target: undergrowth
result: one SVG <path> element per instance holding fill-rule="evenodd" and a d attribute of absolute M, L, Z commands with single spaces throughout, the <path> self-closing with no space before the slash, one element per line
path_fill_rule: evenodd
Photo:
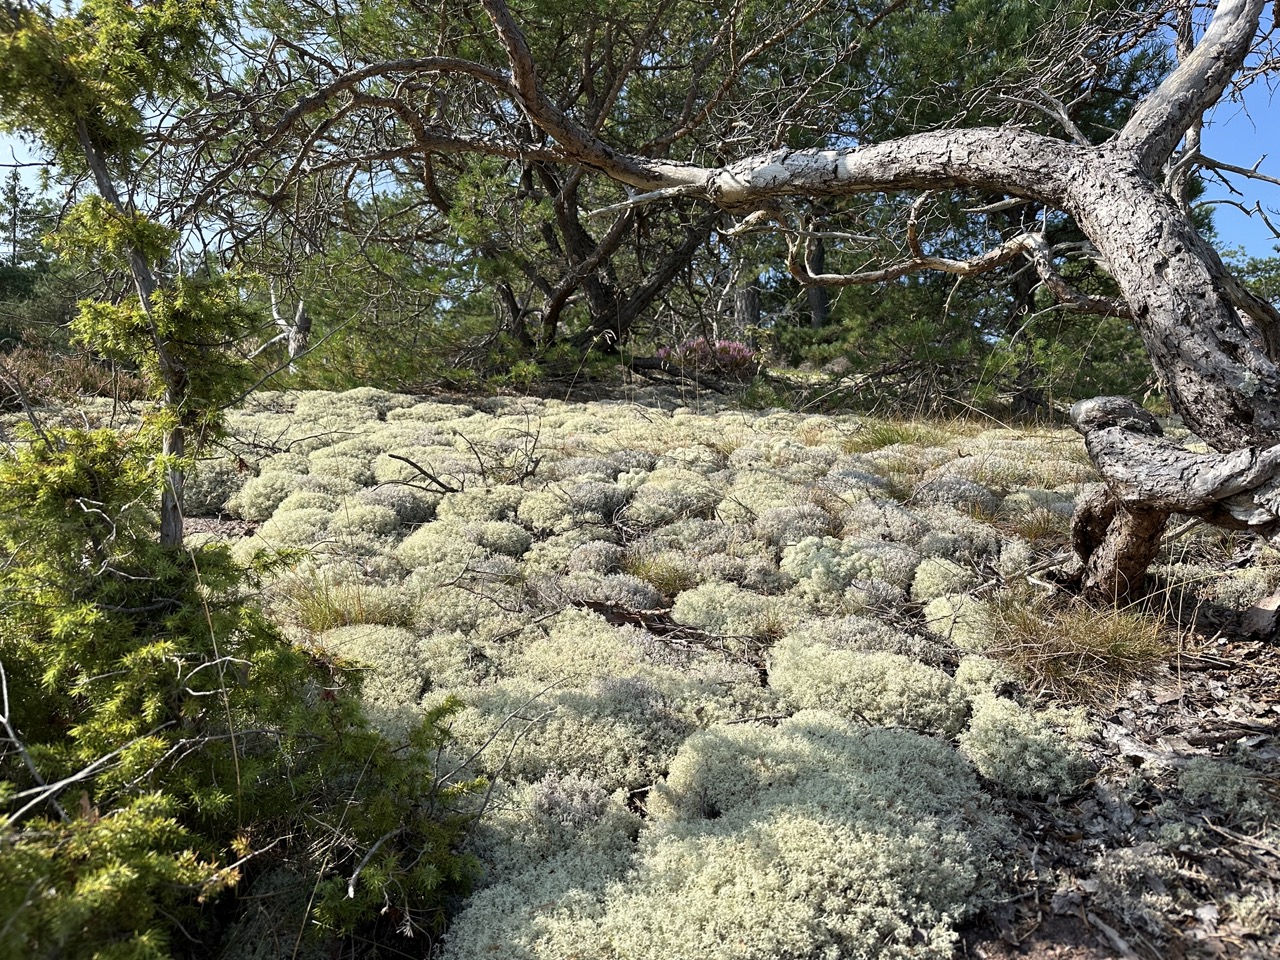
<path fill-rule="evenodd" d="M 1043 595 L 1010 588 L 979 606 L 978 630 L 990 639 L 984 653 L 1006 661 L 1018 670 L 1031 688 L 1077 703 L 1099 703 L 1111 698 L 1127 685 L 1176 653 L 1180 644 L 1161 615 L 1138 608 L 1097 608 L 1076 600 L 1057 602 Z"/>

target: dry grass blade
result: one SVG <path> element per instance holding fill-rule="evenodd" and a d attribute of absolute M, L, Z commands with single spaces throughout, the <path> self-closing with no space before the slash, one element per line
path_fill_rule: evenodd
<path fill-rule="evenodd" d="M 1099 609 L 1074 601 L 1062 607 L 1041 596 L 1012 593 L 996 597 L 985 605 L 983 625 L 992 645 L 986 652 L 1015 666 L 1030 686 L 1059 697 L 1081 702 L 1098 703 L 1112 699 L 1131 681 L 1142 676 L 1178 651 L 1177 639 L 1160 617 L 1137 609 Z"/>

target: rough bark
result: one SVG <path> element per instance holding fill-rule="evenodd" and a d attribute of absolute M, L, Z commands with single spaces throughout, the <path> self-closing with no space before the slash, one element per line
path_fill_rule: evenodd
<path fill-rule="evenodd" d="M 1106 487 L 1080 502 L 1073 521 L 1073 546 L 1077 560 L 1075 575 L 1084 594 L 1107 602 L 1133 600 L 1143 591 L 1146 569 L 1154 559 L 1166 520 L 1174 513 L 1197 517 L 1218 526 L 1274 537 L 1280 530 L 1280 445 L 1264 449 L 1247 448 L 1224 454 L 1192 452 L 1167 440 L 1155 418 L 1129 399 L 1110 397 L 1078 402 L 1071 410 L 1072 419 L 1104 481 Z"/>
<path fill-rule="evenodd" d="M 805 289 L 810 315 L 810 327 L 815 330 L 825 328 L 830 321 L 830 294 L 827 287 L 819 285 L 809 285 Z M 806 255 L 806 267 L 811 275 L 820 275 L 826 272 L 826 251 L 824 241 L 819 237 L 810 245 Z"/>
<path fill-rule="evenodd" d="M 751 332 L 759 328 L 761 321 L 761 292 L 758 279 L 753 276 L 734 287 L 734 298 L 733 309 L 735 334 L 750 338 Z"/>

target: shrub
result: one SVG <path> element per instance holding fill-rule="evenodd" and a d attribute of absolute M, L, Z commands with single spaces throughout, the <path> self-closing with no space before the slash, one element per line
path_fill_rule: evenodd
<path fill-rule="evenodd" d="M 248 601 L 258 586 L 218 548 L 169 549 L 158 546 L 151 507 L 158 487 L 153 458 L 105 431 L 92 434 L 54 433 L 0 464 L 0 543 L 8 561 L 0 573 L 0 610 L 8 723 L 23 736 L 22 748 L 0 755 L 0 907 L 5 917 L 4 945 L 9 956 L 164 956 L 171 949 L 207 955 L 236 905 L 231 894 L 242 873 L 287 863 L 304 877 L 312 896 L 303 916 L 314 930 L 375 932 L 381 906 L 393 897 L 426 929 L 440 924 L 444 899 L 459 890 L 470 869 L 453 851 L 462 830 L 455 806 L 469 788 L 437 781 L 431 760 L 442 744 L 439 721 L 449 708 L 420 717 L 407 734 L 411 748 L 402 754 L 368 725 L 355 698 L 359 680 L 289 645 Z"/>
<path fill-rule="evenodd" d="M 664 346 L 657 350 L 658 358 L 676 367 L 689 367 L 731 379 L 748 380 L 762 369 L 763 359 L 758 352 L 742 342 L 729 340 L 709 340 L 704 337 L 698 337 L 673 346 Z"/>

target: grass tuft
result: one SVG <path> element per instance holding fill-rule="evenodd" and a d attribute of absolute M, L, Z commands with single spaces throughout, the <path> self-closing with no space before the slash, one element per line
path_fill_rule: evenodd
<path fill-rule="evenodd" d="M 648 583 L 665 598 L 673 598 L 679 594 L 698 585 L 698 575 L 696 567 L 691 563 L 681 563 L 671 557 L 651 553 L 634 551 L 623 559 L 621 566 L 622 571 Z"/>
<path fill-rule="evenodd" d="M 399 589 L 337 579 L 322 570 L 304 574 L 295 572 L 273 588 L 275 604 L 282 619 L 315 633 L 319 633 L 339 627 L 365 625 L 412 627 L 414 623 L 414 604 L 405 591 Z"/>
<path fill-rule="evenodd" d="M 842 445 L 844 452 L 851 454 L 871 452 L 899 444 L 926 447 L 941 446 L 963 437 L 974 435 L 981 431 L 979 427 L 961 420 L 945 423 L 937 422 L 902 420 L 867 420 L 862 422 L 856 432 L 844 439 Z"/>
<path fill-rule="evenodd" d="M 1138 609 L 1096 609 L 1076 600 L 1060 607 L 1043 597 L 1009 592 L 984 603 L 982 616 L 986 634 L 992 641 L 985 654 L 1004 660 L 1019 671 L 1028 685 L 1056 696 L 1080 702 L 1102 703 L 1112 699 L 1131 681 L 1142 676 L 1178 651 L 1177 639 L 1161 618 Z"/>

